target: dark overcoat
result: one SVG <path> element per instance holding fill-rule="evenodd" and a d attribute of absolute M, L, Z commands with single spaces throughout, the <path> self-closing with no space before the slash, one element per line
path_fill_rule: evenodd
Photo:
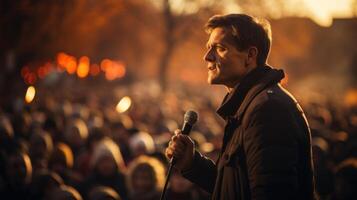
<path fill-rule="evenodd" d="M 233 91 L 226 96 L 217 112 L 226 122 L 222 149 L 218 160 L 214 162 L 196 151 L 192 168 L 182 172 L 182 175 L 212 194 L 212 199 L 217 200 L 276 199 L 284 199 L 291 200 L 296 199 L 307 200 L 314 199 L 314 185 L 310 130 L 305 116 L 302 109 L 293 96 L 278 83 L 284 76 L 283 71 L 274 69 L 268 66 L 263 66 L 255 69 L 247 75 Z"/>

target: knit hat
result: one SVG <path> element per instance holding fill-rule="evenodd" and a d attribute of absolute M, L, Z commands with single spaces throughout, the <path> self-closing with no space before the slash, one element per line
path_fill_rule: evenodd
<path fill-rule="evenodd" d="M 113 158 L 118 167 L 118 169 L 123 169 L 126 167 L 125 166 L 120 149 L 118 145 L 111 139 L 106 137 L 97 144 L 94 150 L 94 152 L 90 163 L 92 168 L 96 168 L 95 167 L 102 158 L 108 156 Z"/>

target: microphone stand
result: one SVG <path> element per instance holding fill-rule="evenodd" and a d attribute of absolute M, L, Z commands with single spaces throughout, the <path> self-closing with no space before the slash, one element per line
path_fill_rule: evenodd
<path fill-rule="evenodd" d="M 189 134 L 192 128 L 193 124 L 195 124 L 198 118 L 198 114 L 194 111 L 190 110 L 191 111 L 187 111 L 184 116 L 184 121 L 182 129 L 182 134 L 187 135 Z M 162 194 L 161 195 L 160 200 L 164 200 L 168 184 L 172 171 L 174 164 L 175 166 L 176 160 L 173 156 L 170 161 L 169 168 L 167 174 L 165 183 Z"/>
<path fill-rule="evenodd" d="M 174 165 L 175 165 L 176 161 L 173 156 L 172 159 L 170 161 L 169 167 L 166 178 L 165 184 L 161 195 L 160 200 L 164 200 L 165 199 L 165 195 L 167 190 L 168 183 L 171 176 L 172 170 Z"/>

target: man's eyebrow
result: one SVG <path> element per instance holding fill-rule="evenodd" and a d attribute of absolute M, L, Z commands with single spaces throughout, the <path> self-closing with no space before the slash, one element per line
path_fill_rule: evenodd
<path fill-rule="evenodd" d="M 206 48 L 209 49 L 211 47 L 219 45 L 220 44 L 215 42 L 210 44 L 208 41 L 206 44 Z"/>

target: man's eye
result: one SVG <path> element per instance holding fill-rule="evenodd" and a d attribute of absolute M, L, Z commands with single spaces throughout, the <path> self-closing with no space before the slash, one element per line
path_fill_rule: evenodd
<path fill-rule="evenodd" d="M 222 52 L 226 50 L 224 47 L 220 46 L 216 46 L 217 51 Z"/>

